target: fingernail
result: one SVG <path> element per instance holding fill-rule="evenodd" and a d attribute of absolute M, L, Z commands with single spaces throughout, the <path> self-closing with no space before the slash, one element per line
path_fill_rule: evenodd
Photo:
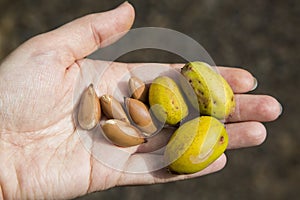
<path fill-rule="evenodd" d="M 283 107 L 279 102 L 280 111 L 279 116 L 283 113 Z"/>
<path fill-rule="evenodd" d="M 251 90 L 252 91 L 256 89 L 258 85 L 258 82 L 256 78 L 254 76 L 253 79 L 253 86 Z"/>

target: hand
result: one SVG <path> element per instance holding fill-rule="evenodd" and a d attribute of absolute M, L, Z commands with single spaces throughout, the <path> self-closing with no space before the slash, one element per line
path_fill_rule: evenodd
<path fill-rule="evenodd" d="M 82 80 L 89 79 L 85 76 L 96 69 L 102 70 L 107 63 L 100 61 L 85 59 L 85 57 L 103 45 L 104 41 L 112 35 L 129 30 L 134 20 L 134 9 L 130 4 L 125 3 L 116 9 L 103 13 L 89 15 L 67 24 L 55 30 L 35 37 L 24 43 L 3 61 L 0 67 L 0 189 L 0 198 L 14 199 L 27 198 L 33 199 L 48 198 L 71 198 L 95 191 L 104 190 L 116 186 L 135 184 L 149 184 L 166 182 L 195 177 L 214 172 L 224 167 L 226 160 L 224 155 L 207 168 L 199 173 L 188 175 L 171 175 L 163 169 L 150 173 L 139 174 L 127 173 L 110 168 L 95 159 L 85 148 L 81 141 L 73 120 L 73 97 L 78 83 L 84 84 Z M 230 84 L 236 94 L 237 105 L 235 113 L 227 122 L 226 126 L 228 130 L 230 139 L 228 149 L 259 145 L 265 140 L 266 130 L 260 122 L 275 120 L 281 112 L 279 103 L 271 96 L 242 94 L 254 89 L 255 80 L 249 72 L 239 69 L 220 67 L 220 72 Z M 96 88 L 98 94 L 109 93 L 125 73 L 139 64 L 110 63 L 101 82 Z M 129 156 L 124 169 L 134 160 Z M 183 65 L 168 65 L 178 69 Z M 144 146 L 144 150 L 152 147 Z"/>

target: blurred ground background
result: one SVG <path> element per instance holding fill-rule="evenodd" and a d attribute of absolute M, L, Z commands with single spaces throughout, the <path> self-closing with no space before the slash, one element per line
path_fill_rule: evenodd
<path fill-rule="evenodd" d="M 160 185 L 144 186 L 135 186 L 116 188 L 88 195 L 77 200 L 102 199 L 167 199 L 296 199 L 300 196 L 299 184 L 300 180 L 300 143 L 299 127 L 300 77 L 299 59 L 300 47 L 299 35 L 300 13 L 300 3 L 296 0 L 262 0 L 242 1 L 228 0 L 224 1 L 212 0 L 132 0 L 131 2 L 136 9 L 136 20 L 133 27 L 156 26 L 170 28 L 189 35 L 205 47 L 217 64 L 222 65 L 243 67 L 253 73 L 259 81 L 259 86 L 254 93 L 265 93 L 275 96 L 284 105 L 284 112 L 277 121 L 265 124 L 269 134 L 266 142 L 257 148 L 249 148 L 227 152 L 228 164 L 221 172 L 196 179 Z M 73 19 L 89 13 L 111 9 L 120 4 L 122 0 L 21 0 L 17 1 L 5 0 L 0 0 L 0 61 L 15 48 L 29 38 L 39 33 L 53 29 Z M 121 58 L 122 61 L 178 62 L 182 60 L 171 54 L 148 50 L 141 52 L 137 51 Z"/>

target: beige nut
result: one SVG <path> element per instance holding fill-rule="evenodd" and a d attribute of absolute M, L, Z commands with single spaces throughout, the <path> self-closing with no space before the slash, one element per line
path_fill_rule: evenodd
<path fill-rule="evenodd" d="M 146 133 L 147 133 L 147 136 L 149 136 L 157 131 L 157 129 L 150 114 L 147 106 L 142 102 L 136 99 L 130 98 L 125 98 L 125 106 L 128 113 L 130 117 L 134 124 L 135 125 L 141 130 Z"/>
<path fill-rule="evenodd" d="M 146 140 L 143 136 L 139 130 L 130 124 L 116 119 L 112 119 L 105 121 L 102 125 L 102 129 L 104 134 L 106 138 L 114 144 L 121 147 L 128 147 L 138 145 L 146 142 Z"/>
<path fill-rule="evenodd" d="M 130 93 L 134 99 L 137 99 L 145 103 L 148 101 L 148 91 L 149 89 L 147 85 L 140 79 L 136 77 L 131 77 L 129 80 L 129 89 Z"/>
<path fill-rule="evenodd" d="M 102 110 L 106 117 L 110 119 L 118 119 L 129 123 L 129 121 L 125 112 L 122 106 L 113 96 L 107 94 L 102 96 L 101 95 L 100 101 Z"/>
<path fill-rule="evenodd" d="M 86 130 L 90 130 L 95 127 L 100 120 L 101 114 L 101 109 L 99 100 L 93 87 L 93 84 L 90 84 L 86 90 L 84 92 L 81 97 L 79 106 L 78 115 L 78 122 L 81 128 Z"/>

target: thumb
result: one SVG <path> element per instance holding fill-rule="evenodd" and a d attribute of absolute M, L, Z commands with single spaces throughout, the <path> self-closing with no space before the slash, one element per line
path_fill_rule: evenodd
<path fill-rule="evenodd" d="M 126 2 L 116 8 L 112 10 L 103 13 L 91 14 L 75 20 L 60 27 L 50 32 L 42 34 L 34 38 L 29 42 L 31 47 L 36 45 L 38 49 L 44 48 L 58 51 L 62 53 L 61 55 L 71 56 L 73 59 L 68 61 L 72 62 L 85 57 L 100 47 L 106 46 L 114 42 L 116 39 L 112 40 L 111 37 L 118 35 L 122 35 L 122 34 L 130 29 L 133 23 L 134 19 L 134 9 L 130 3 Z"/>

